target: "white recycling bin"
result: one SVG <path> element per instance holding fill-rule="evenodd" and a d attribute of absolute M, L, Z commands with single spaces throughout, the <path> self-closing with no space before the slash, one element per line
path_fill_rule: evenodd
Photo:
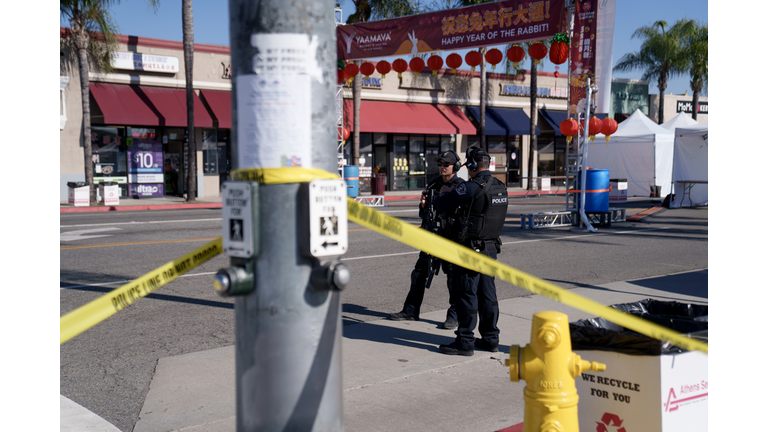
<path fill-rule="evenodd" d="M 90 206 L 89 197 L 89 187 L 87 183 L 81 182 L 68 182 L 68 205 L 77 206 Z"/>
<path fill-rule="evenodd" d="M 100 182 L 99 185 L 99 202 L 105 205 L 119 205 L 119 200 L 120 192 L 119 188 L 118 183 L 114 182 Z"/>

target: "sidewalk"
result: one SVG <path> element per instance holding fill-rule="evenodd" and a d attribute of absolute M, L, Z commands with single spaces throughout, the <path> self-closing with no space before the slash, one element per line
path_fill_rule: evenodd
<path fill-rule="evenodd" d="M 197 198 L 195 203 L 186 203 L 186 198 L 167 196 L 160 198 L 145 198 L 137 199 L 129 197 L 120 199 L 119 205 L 106 206 L 100 204 L 93 206 L 73 207 L 65 201 L 60 201 L 60 213 L 104 212 L 119 211 L 169 210 L 211 208 L 221 208 L 221 196 Z M 385 202 L 404 200 L 416 200 L 420 198 L 420 191 L 407 190 L 409 191 L 386 191 L 384 200 Z M 539 193 L 519 188 L 508 188 L 509 197 L 537 197 Z M 540 192 L 541 196 L 552 195 L 565 195 L 565 188 L 555 188 L 550 192 Z M 361 193 L 360 197 L 370 196 L 370 193 Z"/>
<path fill-rule="evenodd" d="M 526 345 L 530 340 L 530 327 L 533 314 L 547 309 L 567 313 L 570 322 L 592 316 L 538 295 L 530 296 L 500 301 L 501 344 L 499 353 L 476 351 L 473 357 L 447 356 L 438 352 L 437 345 L 450 342 L 454 337 L 453 332 L 437 328 L 444 318 L 444 310 L 423 314 L 419 322 L 379 320 L 343 327 L 342 356 L 344 428 L 346 432 L 407 430 L 430 431 L 515 431 L 523 420 L 523 382 L 509 382 L 509 369 L 504 364 L 510 345 Z M 236 430 L 234 346 L 160 358 L 134 432 L 184 431 L 188 432 Z M 599 286 L 575 288 L 572 292 L 607 305 L 637 301 L 647 298 L 703 304 L 708 302 L 708 269 L 633 281 L 615 282 Z M 78 418 L 69 414 L 61 407 L 61 430 L 73 430 Z M 459 398 L 470 403 L 457 413 Z M 87 430 L 110 431 L 105 423 L 104 428 Z"/>

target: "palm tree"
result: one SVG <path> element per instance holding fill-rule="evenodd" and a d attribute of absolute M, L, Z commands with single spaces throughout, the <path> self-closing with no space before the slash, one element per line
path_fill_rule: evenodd
<path fill-rule="evenodd" d="M 188 138 L 187 157 L 188 161 L 186 174 L 187 176 L 187 202 L 195 202 L 196 174 L 196 148 L 194 118 L 194 100 L 193 77 L 194 43 L 194 34 L 193 19 L 192 0 L 182 0 L 183 43 L 184 58 L 185 68 L 186 92 L 187 124 L 187 134 Z"/>
<path fill-rule="evenodd" d="M 658 123 L 662 124 L 664 120 L 664 93 L 666 89 L 668 79 L 686 72 L 686 63 L 681 34 L 682 28 L 692 20 L 682 19 L 667 31 L 667 23 L 662 20 L 656 22 L 649 26 L 640 27 L 633 33 L 632 38 L 641 38 L 645 39 L 638 52 L 625 54 L 614 67 L 613 71 L 626 72 L 638 69 L 646 69 L 641 79 L 646 80 L 653 79 L 657 80 L 660 95 L 659 102 L 659 114 Z"/>
<path fill-rule="evenodd" d="M 407 0 L 352 0 L 355 7 L 355 12 L 348 16 L 346 23 L 349 24 L 368 22 L 369 20 L 386 19 L 409 15 L 417 13 L 413 3 Z M 354 121 L 352 138 L 353 138 L 351 161 L 351 165 L 358 165 L 359 158 L 360 140 L 359 129 L 362 83 L 361 79 L 355 78 L 352 89 L 353 95 L 353 114 Z M 362 60 L 355 60 L 354 62 L 358 67 L 362 64 Z"/>
<path fill-rule="evenodd" d="M 692 118 L 696 121 L 700 93 L 708 88 L 708 24 L 700 25 L 696 20 L 692 20 L 683 30 L 684 38 L 685 51 L 688 63 L 691 88 L 693 92 L 693 105 Z"/>
<path fill-rule="evenodd" d="M 91 119 L 89 97 L 89 70 L 92 68 L 106 72 L 111 72 L 111 53 L 118 49 L 118 42 L 115 35 L 119 30 L 109 10 L 111 6 L 118 4 L 120 0 L 60 0 L 60 13 L 68 19 L 71 27 L 63 43 L 70 45 L 76 53 L 78 64 L 81 91 L 83 122 L 82 142 L 84 149 L 84 169 L 86 182 L 89 186 L 89 205 L 96 204 L 96 191 L 93 181 L 93 171 L 91 133 Z M 147 0 L 151 8 L 156 11 L 158 5 L 157 0 Z"/>

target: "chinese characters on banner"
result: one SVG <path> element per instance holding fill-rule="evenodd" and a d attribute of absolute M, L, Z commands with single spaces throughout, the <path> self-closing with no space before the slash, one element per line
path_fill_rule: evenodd
<path fill-rule="evenodd" d="M 510 0 L 387 20 L 337 26 L 337 58 L 345 60 L 422 54 L 439 51 L 447 51 L 496 45 L 496 46 L 550 38 L 559 32 L 565 31 L 561 28 L 565 15 L 564 0 L 551 0 L 531 1 Z"/>
<path fill-rule="evenodd" d="M 597 7 L 596 0 L 575 0 L 573 36 L 571 40 L 571 61 L 569 114 L 576 114 L 578 105 L 581 100 L 586 98 L 586 86 L 588 78 L 595 83 L 595 63 L 597 16 Z M 604 91 L 610 92 L 610 88 Z"/>

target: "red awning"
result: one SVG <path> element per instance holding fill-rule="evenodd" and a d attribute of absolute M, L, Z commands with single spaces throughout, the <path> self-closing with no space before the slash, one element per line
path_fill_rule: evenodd
<path fill-rule="evenodd" d="M 161 125 L 166 126 L 187 127 L 186 89 L 177 89 L 156 87 L 136 86 L 138 90 L 146 95 L 159 113 L 161 121 L 165 120 Z M 197 95 L 194 93 L 194 121 L 195 127 L 213 127 L 213 121 Z"/>
<path fill-rule="evenodd" d="M 105 124 L 124 125 L 165 126 L 186 127 L 186 91 L 182 89 L 176 89 L 129 85 L 98 83 L 90 83 L 90 91 L 103 114 Z M 197 95 L 194 95 L 195 127 L 213 127 L 213 121 Z"/>
<path fill-rule="evenodd" d="M 231 129 L 232 125 L 231 114 L 231 93 L 223 91 L 201 90 L 201 94 L 213 112 L 214 115 L 218 121 L 218 127 L 220 128 Z"/>
<path fill-rule="evenodd" d="M 476 135 L 476 129 L 458 106 L 374 101 L 361 101 L 360 116 L 360 132 L 400 133 L 447 134 L 459 134 Z M 346 128 L 352 131 L 354 122 L 353 100 L 344 100 L 344 123 Z"/>

